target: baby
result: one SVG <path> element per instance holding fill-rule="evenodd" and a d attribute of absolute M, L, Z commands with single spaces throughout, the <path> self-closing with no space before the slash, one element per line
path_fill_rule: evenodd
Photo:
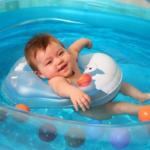
<path fill-rule="evenodd" d="M 45 34 L 41 34 L 32 38 L 27 44 L 25 48 L 25 56 L 29 64 L 34 71 L 39 77 L 48 79 L 48 83 L 57 94 L 63 97 L 69 97 L 71 100 L 76 111 L 80 108 L 84 114 L 95 119 L 99 119 L 104 118 L 101 116 L 107 116 L 115 114 L 125 114 L 123 113 L 132 114 L 137 114 L 139 110 L 142 106 L 137 105 L 124 102 L 114 102 L 112 101 L 103 105 L 94 107 L 90 107 L 91 100 L 89 96 L 80 89 L 76 87 L 77 81 L 80 77 L 82 75 L 78 66 L 77 61 L 79 51 L 83 49 L 84 47 L 91 48 L 92 44 L 90 40 L 85 38 L 82 38 L 76 41 L 66 50 L 63 44 L 51 35 Z M 127 83 L 122 83 L 120 91 L 124 94 L 132 97 L 142 102 L 146 100 L 150 99 L 150 93 L 143 93 L 131 85 Z"/>

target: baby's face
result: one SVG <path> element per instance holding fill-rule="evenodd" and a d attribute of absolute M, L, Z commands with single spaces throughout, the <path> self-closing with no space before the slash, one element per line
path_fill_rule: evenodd
<path fill-rule="evenodd" d="M 67 77 L 72 74 L 72 68 L 71 57 L 69 53 L 59 44 L 52 42 L 52 43 L 48 45 L 45 51 L 38 51 L 35 59 L 37 64 L 38 72 L 39 75 L 47 78 L 50 79 L 56 76 L 60 76 Z"/>

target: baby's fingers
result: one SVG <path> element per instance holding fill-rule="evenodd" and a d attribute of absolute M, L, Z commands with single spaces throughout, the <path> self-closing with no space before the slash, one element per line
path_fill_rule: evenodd
<path fill-rule="evenodd" d="M 84 97 L 83 98 L 82 96 L 81 101 L 87 110 L 88 109 L 89 109 L 90 104 L 89 104 L 88 100 Z"/>
<path fill-rule="evenodd" d="M 84 97 L 89 104 L 91 103 L 91 98 L 87 95 L 85 93 Z"/>
<path fill-rule="evenodd" d="M 78 103 L 76 101 L 72 101 L 74 107 L 77 112 L 78 110 Z"/>
<path fill-rule="evenodd" d="M 86 107 L 84 103 L 79 99 L 78 102 L 78 104 L 82 110 L 82 111 L 86 111 Z"/>

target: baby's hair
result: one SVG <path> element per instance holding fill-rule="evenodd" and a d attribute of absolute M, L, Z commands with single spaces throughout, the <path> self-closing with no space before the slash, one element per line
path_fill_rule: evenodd
<path fill-rule="evenodd" d="M 25 47 L 25 56 L 28 63 L 31 67 L 34 70 L 38 70 L 37 67 L 35 59 L 36 55 L 36 53 L 40 50 L 45 51 L 49 43 L 50 44 L 52 42 L 57 43 L 64 47 L 64 45 L 58 40 L 51 35 L 43 33 L 41 34 L 35 35 L 34 37 L 29 40 Z"/>

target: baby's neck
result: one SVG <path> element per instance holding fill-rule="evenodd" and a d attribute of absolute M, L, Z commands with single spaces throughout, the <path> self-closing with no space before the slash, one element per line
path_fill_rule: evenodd
<path fill-rule="evenodd" d="M 72 72 L 70 76 L 67 77 L 68 80 L 74 83 L 76 83 L 76 81 L 80 78 L 81 74 L 80 69 L 76 61 L 73 59 L 74 60 L 72 68 Z"/>
<path fill-rule="evenodd" d="M 75 71 L 72 71 L 71 77 L 72 76 L 76 75 L 75 74 Z"/>
<path fill-rule="evenodd" d="M 66 78 L 69 80 L 71 81 L 69 82 L 76 84 L 76 82 L 79 78 L 81 75 L 80 70 L 76 69 L 75 71 L 73 70 L 71 75 L 68 77 Z"/>

